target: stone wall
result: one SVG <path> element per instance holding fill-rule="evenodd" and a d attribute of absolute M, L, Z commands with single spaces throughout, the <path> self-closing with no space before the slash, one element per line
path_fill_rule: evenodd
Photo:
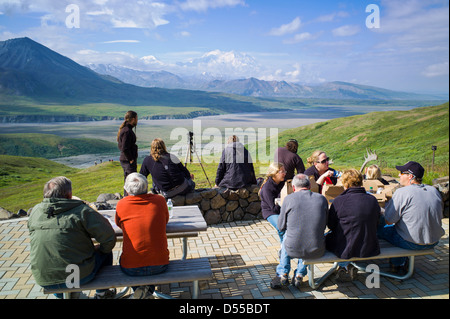
<path fill-rule="evenodd" d="M 208 225 L 239 220 L 250 220 L 262 218 L 261 211 L 261 203 L 258 194 L 259 188 L 256 184 L 251 186 L 234 191 L 229 189 L 220 188 L 204 189 L 197 189 L 193 192 L 186 195 L 177 196 L 172 199 L 174 206 L 194 205 L 198 205 Z"/>

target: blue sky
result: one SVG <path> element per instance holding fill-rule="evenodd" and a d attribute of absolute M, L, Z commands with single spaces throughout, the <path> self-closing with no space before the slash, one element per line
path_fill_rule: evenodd
<path fill-rule="evenodd" d="M 27 36 L 84 65 L 91 63 L 109 63 L 141 70 L 164 70 L 183 75 L 208 75 L 225 78 L 243 78 L 254 77 L 265 80 L 281 80 L 306 84 L 333 81 L 345 81 L 397 90 L 421 93 L 449 93 L 449 0 L 344 0 L 340 1 L 262 0 L 95 0 L 0 0 L 0 40 Z M 377 16 L 375 11 L 365 9 L 374 4 L 379 11 L 379 27 L 369 28 L 366 22 L 367 18 Z M 75 18 L 79 16 L 79 25 Z"/>

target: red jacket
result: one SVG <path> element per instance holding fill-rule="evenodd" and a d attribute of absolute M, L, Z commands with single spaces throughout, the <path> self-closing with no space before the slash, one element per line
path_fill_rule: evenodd
<path fill-rule="evenodd" d="M 115 219 L 117 226 L 121 228 L 123 232 L 123 250 L 120 261 L 122 267 L 127 268 L 136 268 L 150 266 L 165 265 L 169 263 L 169 252 L 167 243 L 166 226 L 169 220 L 169 215 L 167 205 L 165 200 L 161 195 L 147 194 L 133 196 L 127 196 L 119 201 L 116 208 L 116 215 Z"/>

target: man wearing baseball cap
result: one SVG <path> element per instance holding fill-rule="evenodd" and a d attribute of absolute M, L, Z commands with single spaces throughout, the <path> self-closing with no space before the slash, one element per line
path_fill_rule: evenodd
<path fill-rule="evenodd" d="M 392 198 L 386 206 L 384 215 L 385 223 L 381 223 L 378 230 L 378 237 L 386 240 L 394 245 L 405 249 L 422 250 L 431 248 L 438 244 L 439 240 L 446 233 L 442 227 L 442 222 L 444 205 L 440 194 L 436 188 L 422 183 L 422 179 L 424 174 L 424 168 L 417 162 L 411 161 L 402 166 L 395 166 L 399 171 L 400 183 L 402 187 L 396 190 Z M 406 273 L 408 266 L 406 257 L 391 258 L 391 264 L 395 270 L 402 274 Z"/>

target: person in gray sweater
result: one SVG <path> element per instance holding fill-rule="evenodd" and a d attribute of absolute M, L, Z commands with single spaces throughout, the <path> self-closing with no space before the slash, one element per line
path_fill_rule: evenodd
<path fill-rule="evenodd" d="M 302 174 L 298 174 L 293 179 L 292 184 L 294 192 L 286 197 L 283 203 L 278 221 L 278 228 L 281 230 L 286 230 L 283 241 L 280 257 L 280 262 L 276 270 L 276 275 L 271 283 L 271 288 L 275 289 L 279 289 L 289 284 L 288 276 L 291 268 L 290 263 L 292 258 L 299 258 L 298 262 L 298 266 L 294 273 L 292 280 L 293 285 L 299 288 L 304 276 L 307 274 L 307 268 L 302 262 L 302 258 L 319 258 L 325 253 L 325 238 L 324 234 L 327 222 L 328 208 L 328 203 L 324 196 L 310 191 L 310 185 L 309 176 Z"/>
<path fill-rule="evenodd" d="M 394 195 L 385 208 L 384 217 L 378 228 L 377 236 L 386 240 L 396 246 L 406 249 L 418 250 L 429 249 L 437 245 L 440 239 L 445 233 L 442 227 L 442 222 L 444 205 L 440 194 L 436 188 L 422 183 L 422 179 L 424 174 L 424 168 L 417 162 L 411 161 L 402 166 L 395 166 L 399 173 L 401 188 L 395 191 Z M 392 270 L 402 274 L 406 273 L 408 266 L 406 257 L 400 257 L 390 259 Z"/>

